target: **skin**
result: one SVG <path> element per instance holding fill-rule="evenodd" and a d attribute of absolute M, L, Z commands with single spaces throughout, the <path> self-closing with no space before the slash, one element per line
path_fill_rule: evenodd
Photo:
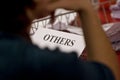
<path fill-rule="evenodd" d="M 36 19 L 38 19 L 46 16 L 49 15 L 57 9 L 59 8 L 63 8 L 67 10 L 73 10 L 78 12 L 80 16 L 82 26 L 85 38 L 86 46 L 86 48 L 88 52 L 88 59 L 89 61 L 93 61 L 98 62 L 104 64 L 109 67 L 112 71 L 116 79 L 116 80 L 120 80 L 119 74 L 120 75 L 119 67 L 117 57 L 114 51 L 113 50 L 111 45 L 102 28 L 100 22 L 99 24 L 98 18 L 89 0 L 58 0 L 54 1 L 48 0 L 34 0 L 36 4 L 35 8 L 33 9 L 32 9 L 28 7 L 26 8 L 26 12 L 28 17 L 31 21 L 31 25 L 33 20 Z M 29 26 L 28 26 L 29 28 L 31 27 Z"/>

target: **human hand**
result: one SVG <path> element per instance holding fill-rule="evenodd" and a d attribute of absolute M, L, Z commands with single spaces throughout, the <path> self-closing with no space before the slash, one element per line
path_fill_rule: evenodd
<path fill-rule="evenodd" d="M 51 21 L 54 22 L 54 14 L 53 13 L 56 9 L 61 8 L 68 10 L 79 11 L 83 10 L 82 11 L 88 10 L 92 8 L 91 1 L 89 0 L 50 0 L 49 4 L 47 6 L 48 11 L 51 12 Z"/>

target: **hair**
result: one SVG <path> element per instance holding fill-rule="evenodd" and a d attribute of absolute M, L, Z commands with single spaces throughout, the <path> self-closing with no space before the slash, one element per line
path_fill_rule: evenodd
<path fill-rule="evenodd" d="M 34 4 L 33 0 L 4 0 L 0 2 L 0 11 L 1 9 L 0 13 L 0 17 L 1 21 L 0 22 L 0 31 L 7 32 L 16 33 L 20 32 L 25 29 L 28 25 L 30 25 L 31 22 L 29 20 L 26 15 L 25 10 L 26 7 L 34 8 L 35 4 Z M 5 6 L 2 6 L 3 5 Z"/>

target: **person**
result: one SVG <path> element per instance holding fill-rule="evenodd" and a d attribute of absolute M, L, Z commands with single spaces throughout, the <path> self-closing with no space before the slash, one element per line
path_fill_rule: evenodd
<path fill-rule="evenodd" d="M 117 60 L 115 53 L 112 48 L 110 43 L 101 27 L 101 26 L 98 22 L 98 20 L 96 14 L 92 8 L 91 3 L 87 0 L 6 0 L 8 1 L 4 0 L 0 3 L 1 4 L 0 8 L 1 12 L 0 14 L 1 19 L 0 26 L 0 79 L 3 80 L 23 80 L 27 79 L 32 80 L 39 80 L 37 79 L 46 80 L 65 80 L 63 79 L 70 80 L 102 80 L 120 80 L 120 76 L 119 78 L 120 73 Z M 73 10 L 79 12 L 82 26 L 85 38 L 86 44 L 86 48 L 88 52 L 88 60 L 90 61 L 85 62 L 78 58 L 75 52 L 71 52 L 70 54 L 65 54 L 64 52 L 60 52 L 58 49 L 51 51 L 48 49 L 41 49 L 37 47 L 37 46 L 33 44 L 29 34 L 30 32 L 31 25 L 33 20 L 42 18 L 49 15 L 59 8 L 61 8 L 69 10 Z M 1 5 L 3 4 L 4 6 Z"/>

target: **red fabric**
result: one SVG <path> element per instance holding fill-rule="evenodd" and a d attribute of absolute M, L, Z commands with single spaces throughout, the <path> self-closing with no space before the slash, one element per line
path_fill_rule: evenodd
<path fill-rule="evenodd" d="M 103 4 L 103 5 L 100 5 L 100 8 L 102 8 L 104 6 L 104 8 L 108 9 L 110 7 L 111 4 L 115 4 L 116 3 L 116 0 L 111 0 L 111 1 L 110 0 L 99 0 L 100 3 L 106 2 L 106 3 Z M 107 1 L 107 2 L 106 1 Z"/>
<path fill-rule="evenodd" d="M 111 17 L 111 11 L 109 9 L 105 9 L 106 12 L 104 13 L 105 12 L 101 9 L 99 9 L 98 14 L 99 17 L 102 24 L 111 23 L 116 22 L 120 22 L 120 19 L 116 19 Z"/>
<path fill-rule="evenodd" d="M 112 16 L 110 15 L 111 13 L 110 9 L 109 9 L 111 5 L 116 3 L 115 0 L 113 0 L 110 4 L 109 2 L 102 4 L 103 2 L 108 1 L 110 0 L 99 0 L 101 4 L 99 10 L 98 9 L 98 14 L 102 24 L 111 23 L 116 21 L 110 17 Z M 105 14 L 103 9 L 103 7 L 105 10 Z"/>
<path fill-rule="evenodd" d="M 104 11 L 101 9 L 100 8 L 98 14 L 102 24 L 111 23 L 115 21 L 112 19 L 110 13 L 112 12 L 108 9 L 107 8 L 105 14 Z"/>
<path fill-rule="evenodd" d="M 115 22 L 120 22 L 120 19 L 114 19 Z"/>

